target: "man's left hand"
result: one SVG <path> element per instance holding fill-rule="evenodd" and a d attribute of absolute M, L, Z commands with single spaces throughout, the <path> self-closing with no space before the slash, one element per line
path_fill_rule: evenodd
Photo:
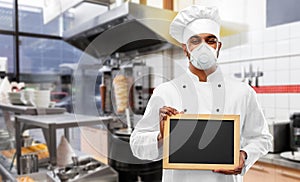
<path fill-rule="evenodd" d="M 240 151 L 239 166 L 237 167 L 233 170 L 213 170 L 213 172 L 220 173 L 228 175 L 234 175 L 241 174 L 243 168 L 245 164 L 245 161 L 247 157 L 247 153 L 244 151 Z"/>

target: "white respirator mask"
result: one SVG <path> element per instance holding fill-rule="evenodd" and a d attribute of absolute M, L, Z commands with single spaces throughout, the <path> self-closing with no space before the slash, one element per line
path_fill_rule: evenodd
<path fill-rule="evenodd" d="M 206 70 L 210 68 L 216 64 L 217 58 L 217 54 L 218 46 L 216 50 L 207 44 L 208 43 L 203 42 L 197 47 L 191 51 L 188 48 L 188 50 L 190 54 L 190 61 L 192 64 L 192 65 L 201 70 Z"/>

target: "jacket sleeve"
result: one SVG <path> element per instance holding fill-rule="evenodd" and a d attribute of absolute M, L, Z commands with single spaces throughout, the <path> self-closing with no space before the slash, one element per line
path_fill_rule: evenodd
<path fill-rule="evenodd" d="M 154 90 L 154 92 L 149 101 L 145 112 L 143 117 L 137 124 L 130 138 L 130 144 L 133 155 L 140 159 L 147 160 L 158 160 L 162 159 L 162 147 L 158 148 L 158 144 L 157 137 L 160 131 L 159 120 L 159 108 L 164 107 L 165 103 L 163 99 L 157 92 L 157 90 Z"/>
<path fill-rule="evenodd" d="M 258 103 L 257 98 L 255 91 L 251 89 L 249 95 L 247 102 L 246 114 L 241 136 L 241 150 L 244 150 L 248 155 L 242 175 L 251 168 L 252 165 L 262 156 L 268 153 L 271 148 L 272 144 L 272 140 L 273 138 L 269 131 L 267 122 L 264 116 L 261 108 Z"/>

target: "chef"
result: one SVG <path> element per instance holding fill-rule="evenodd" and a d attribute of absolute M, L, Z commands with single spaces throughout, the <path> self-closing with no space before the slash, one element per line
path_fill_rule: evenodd
<path fill-rule="evenodd" d="M 163 182 L 197 182 L 201 181 L 208 182 L 238 182 L 242 181 L 242 177 L 245 173 L 260 157 L 268 152 L 271 146 L 272 137 L 269 132 L 268 127 L 261 108 L 258 103 L 255 91 L 248 85 L 224 76 L 220 68 L 217 64 L 217 58 L 222 45 L 220 41 L 220 18 L 218 14 L 218 10 L 214 7 L 209 7 L 194 5 L 180 11 L 173 21 L 170 26 L 170 35 L 175 39 L 182 44 L 183 51 L 188 60 L 188 67 L 185 74 L 181 75 L 170 81 L 162 84 L 156 87 L 149 101 L 143 117 L 137 124 L 130 138 L 130 144 L 133 154 L 140 159 L 157 161 L 162 159 L 163 131 L 164 126 L 167 116 L 175 115 L 179 113 L 196 114 L 233 114 L 240 115 L 240 153 L 239 166 L 233 170 L 179 170 L 163 169 Z"/>

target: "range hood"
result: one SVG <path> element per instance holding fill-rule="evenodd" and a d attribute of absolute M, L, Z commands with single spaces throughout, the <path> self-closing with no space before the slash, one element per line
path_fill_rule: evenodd
<path fill-rule="evenodd" d="M 164 50 L 179 44 L 169 35 L 169 25 L 177 13 L 169 10 L 160 9 L 134 3 L 128 2 L 124 2 L 123 4 L 89 20 L 81 24 L 77 25 L 75 24 L 72 29 L 68 30 L 63 33 L 63 39 L 67 42 L 97 58 L 108 56 L 116 52 L 129 54 L 134 52 L 136 54 L 145 54 L 154 51 Z"/>

